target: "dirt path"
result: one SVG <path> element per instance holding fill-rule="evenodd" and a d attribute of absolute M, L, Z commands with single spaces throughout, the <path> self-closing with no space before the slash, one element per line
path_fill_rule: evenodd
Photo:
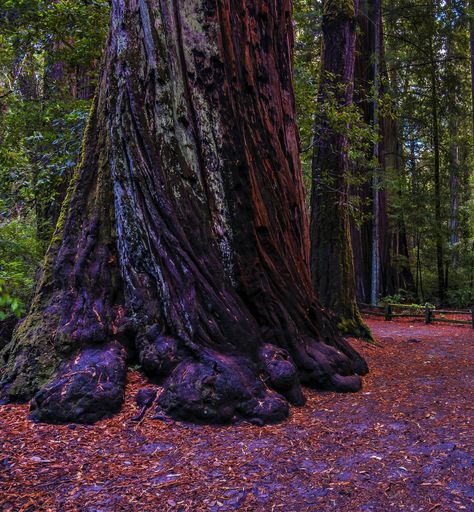
<path fill-rule="evenodd" d="M 468 327 L 368 320 L 375 334 L 384 346 L 383 350 L 354 342 L 368 359 L 371 369 L 362 392 L 354 395 L 340 395 L 307 391 L 308 403 L 304 408 L 293 409 L 290 419 L 282 424 L 260 428 L 255 426 L 205 427 L 153 421 L 147 418 L 138 427 L 129 420 L 136 412 L 132 397 L 142 381 L 137 373 L 132 373 L 124 413 L 91 427 L 35 425 L 26 420 L 27 406 L 0 406 L 0 511 L 79 511 L 84 512 L 163 511 L 355 511 L 474 511 L 474 331 Z"/>

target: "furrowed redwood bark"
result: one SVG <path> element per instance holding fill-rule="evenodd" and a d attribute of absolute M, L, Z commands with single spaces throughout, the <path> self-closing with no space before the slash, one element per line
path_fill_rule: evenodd
<path fill-rule="evenodd" d="M 244 1 L 113 0 L 110 34 L 95 105 L 85 139 L 83 160 L 73 179 L 30 312 L 3 355 L 6 366 L 2 382 L 2 395 L 7 400 L 32 399 L 33 416 L 46 422 L 93 421 L 116 412 L 122 402 L 127 360 L 138 360 L 150 378 L 163 384 L 156 405 L 177 418 L 209 422 L 223 422 L 245 417 L 258 423 L 281 420 L 288 414 L 288 401 L 297 404 L 304 402 L 299 383 L 344 391 L 358 390 L 367 365 L 337 333 L 332 317 L 319 307 L 313 296 L 309 270 L 309 246 L 295 124 L 291 61 L 292 39 L 291 2 Z"/>

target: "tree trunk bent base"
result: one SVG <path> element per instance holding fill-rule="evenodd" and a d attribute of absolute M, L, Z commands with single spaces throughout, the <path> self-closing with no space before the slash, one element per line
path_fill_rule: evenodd
<path fill-rule="evenodd" d="M 81 422 L 90 423 L 116 413 L 123 402 L 127 364 L 139 362 L 146 376 L 163 387 L 156 401 L 158 408 L 181 420 L 218 424 L 243 419 L 261 424 L 285 419 L 290 404 L 304 403 L 301 385 L 344 391 L 358 391 L 367 364 L 337 332 L 335 319 L 321 308 L 313 296 L 309 267 L 309 240 L 299 162 L 291 75 L 292 28 L 290 2 L 210 2 L 150 0 L 113 0 L 110 35 L 97 96 L 84 141 L 83 158 L 73 178 L 36 290 L 30 312 L 0 355 L 0 396 L 3 401 L 31 400 L 32 418 L 51 423 Z"/>

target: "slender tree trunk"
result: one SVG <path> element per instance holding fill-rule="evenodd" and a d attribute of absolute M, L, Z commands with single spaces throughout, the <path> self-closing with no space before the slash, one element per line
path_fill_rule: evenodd
<path fill-rule="evenodd" d="M 372 184 L 373 207 L 372 214 L 372 237 L 371 260 L 371 304 L 376 306 L 380 291 L 380 190 L 380 172 L 379 168 L 380 156 L 379 140 L 374 143 L 373 157 L 376 164 L 373 171 Z M 374 43 L 373 85 L 374 90 L 373 111 L 373 125 L 378 136 L 379 132 L 379 91 L 380 87 L 379 83 L 380 67 L 381 43 L 381 33 L 380 16 L 381 18 L 380 0 L 373 0 Z"/>
<path fill-rule="evenodd" d="M 397 268 L 393 261 L 392 254 L 393 227 L 389 221 L 389 201 L 388 192 L 384 185 L 384 176 L 391 165 L 396 165 L 396 155 L 389 152 L 395 151 L 398 144 L 396 124 L 392 119 L 381 116 L 377 113 L 380 93 L 384 91 L 384 86 L 380 81 L 380 76 L 386 76 L 383 43 L 381 5 L 378 0 L 361 0 L 358 21 L 358 41 L 355 70 L 356 102 L 363 112 L 365 122 L 373 126 L 380 135 L 378 143 L 374 145 L 372 152 L 367 155 L 368 159 L 375 157 L 376 165 L 375 169 L 368 166 L 354 169 L 360 178 L 367 177 L 366 183 L 355 187 L 352 193 L 360 198 L 363 216 L 368 218 L 359 225 L 352 221 L 351 231 L 355 270 L 357 299 L 361 302 L 373 302 L 381 295 L 389 295 L 396 291 L 394 284 L 399 277 Z M 375 93 L 373 101 L 367 100 Z"/>
<path fill-rule="evenodd" d="M 453 266 L 454 271 L 459 263 L 459 192 L 460 170 L 460 156 L 458 140 L 459 132 L 459 123 L 458 118 L 460 114 L 458 107 L 460 82 L 455 69 L 455 60 L 456 54 L 454 36 L 454 22 L 455 16 L 453 9 L 452 0 L 447 1 L 448 13 L 447 21 L 452 26 L 447 36 L 447 65 L 446 81 L 449 110 L 447 114 L 449 145 L 449 174 L 450 196 L 450 217 L 449 221 L 450 233 L 451 259 Z M 448 288 L 448 274 L 446 265 L 445 287 Z"/>
<path fill-rule="evenodd" d="M 459 153 L 459 145 L 453 140 L 450 145 L 450 228 L 450 243 L 452 250 L 452 264 L 457 266 L 459 258 L 459 252 L 458 248 L 459 242 L 459 170 L 460 166 Z M 449 129 L 451 136 L 456 136 L 457 132 L 457 119 L 452 119 L 449 123 Z"/>
<path fill-rule="evenodd" d="M 444 302 L 445 291 L 444 270 L 443 263 L 444 265 L 442 230 L 441 201 L 440 157 L 439 120 L 438 94 L 436 80 L 436 72 L 434 68 L 432 75 L 432 103 L 433 140 L 434 162 L 434 174 L 435 226 L 436 254 L 438 281 L 438 293 L 440 301 Z"/>
<path fill-rule="evenodd" d="M 416 241 L 416 284 L 417 296 L 420 301 L 424 300 L 423 282 L 422 277 L 422 268 L 420 251 L 421 241 L 421 234 L 417 234 Z"/>
<path fill-rule="evenodd" d="M 320 308 L 313 296 L 309 267 L 309 237 L 298 154 L 291 67 L 292 37 L 291 2 L 152 0 L 113 0 L 109 39 L 96 100 L 85 139 L 83 159 L 72 180 L 30 312 L 3 353 L 6 365 L 2 380 L 3 396 L 10 400 L 33 398 L 34 417 L 50 422 L 93 421 L 116 412 L 122 403 L 127 361 L 138 360 L 149 377 L 163 384 L 157 406 L 175 417 L 197 421 L 222 422 L 244 417 L 257 422 L 277 421 L 287 416 L 288 402 L 302 404 L 301 383 L 327 389 L 354 391 L 362 386 L 358 374 L 367 371 L 363 359 L 338 335 L 333 318 Z"/>
<path fill-rule="evenodd" d="M 433 144 L 434 166 L 434 198 L 435 220 L 434 232 L 436 245 L 437 277 L 438 275 L 438 294 L 441 304 L 444 300 L 445 294 L 444 259 L 443 252 L 443 235 L 441 209 L 441 188 L 440 165 L 440 143 L 439 120 L 439 106 L 437 76 L 437 68 L 433 46 L 434 30 L 431 36 L 430 49 L 431 71 L 431 87 L 432 113 Z M 434 17 L 434 11 L 430 14 Z"/>
<path fill-rule="evenodd" d="M 370 336 L 369 330 L 363 322 L 357 308 L 349 221 L 347 176 L 349 168 L 347 135 L 333 128 L 327 116 L 320 114 L 316 122 L 315 131 L 315 148 L 312 167 L 313 184 L 311 202 L 311 228 L 312 242 L 311 262 L 313 281 L 316 293 L 322 304 L 335 311 L 339 318 L 341 327 L 344 331 L 360 336 Z M 336 1 L 327 0 L 323 5 L 323 55 L 319 96 L 320 103 L 335 101 L 338 108 L 344 108 L 352 103 L 355 53 L 356 21 L 358 2 Z"/>
<path fill-rule="evenodd" d="M 381 282 L 384 286 L 383 290 L 389 293 L 402 291 L 415 293 L 415 287 L 410 265 L 410 259 L 404 212 L 402 207 L 394 208 L 393 204 L 389 205 L 391 197 L 386 191 L 382 191 L 382 205 L 387 209 L 391 206 L 395 218 L 387 228 L 382 224 L 381 232 L 390 240 L 381 240 L 381 262 L 387 262 L 381 269 Z M 394 174 L 398 179 L 403 180 L 401 175 L 403 167 L 401 151 L 401 137 L 396 118 L 389 115 L 382 118 L 382 168 L 384 172 Z M 396 199 L 402 205 L 402 190 L 399 190 Z M 387 213 L 381 215 L 381 219 L 388 222 Z"/>
<path fill-rule="evenodd" d="M 381 280 L 384 285 L 383 290 L 389 294 L 404 291 L 410 294 L 415 294 L 416 290 L 410 263 L 410 255 L 406 225 L 406 214 L 403 206 L 405 197 L 401 184 L 407 176 L 404 176 L 406 165 L 404 154 L 403 132 L 400 128 L 403 123 L 399 122 L 394 99 L 391 113 L 382 117 L 382 154 L 383 170 L 390 177 L 393 173 L 400 184 L 397 192 L 397 196 L 392 202 L 387 191 L 387 202 L 394 218 L 388 230 L 391 239 L 390 243 L 385 244 L 389 253 L 389 265 L 384 270 Z M 397 71 L 393 68 L 390 77 L 386 67 L 386 62 L 382 51 L 382 62 L 383 74 L 386 78 L 390 92 L 399 95 L 399 80 Z M 415 170 L 414 150 L 413 146 L 413 155 L 411 154 L 413 165 L 411 169 Z M 386 261 L 384 253 L 381 260 Z"/>
<path fill-rule="evenodd" d="M 419 226 L 415 226 L 415 232 L 413 236 L 413 245 L 416 250 L 415 263 L 415 292 L 417 300 L 420 302 L 424 296 L 422 282 L 421 253 L 420 255 L 421 237 Z M 410 149 L 408 165 L 409 165 L 409 171 L 411 179 L 411 193 L 414 197 L 418 197 L 420 193 L 417 171 L 415 147 L 416 143 L 413 133 L 410 142 Z"/>

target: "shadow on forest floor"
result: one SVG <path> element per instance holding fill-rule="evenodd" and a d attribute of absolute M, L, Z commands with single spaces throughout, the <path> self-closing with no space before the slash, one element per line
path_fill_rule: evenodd
<path fill-rule="evenodd" d="M 199 426 L 145 419 L 140 425 L 129 421 L 138 412 L 134 402 L 135 391 L 144 383 L 139 373 L 131 372 L 126 405 L 118 416 L 91 426 L 55 426 L 34 424 L 26 420 L 28 405 L 0 406 L 0 510 L 108 512 L 131 511 L 341 511 L 474 511 L 474 331 L 466 326 L 430 325 L 407 321 L 387 322 L 368 319 L 369 324 L 382 349 L 354 341 L 355 347 L 365 355 L 371 368 L 362 393 L 346 395 L 305 390 L 308 402 L 304 408 L 292 408 L 290 419 L 278 425 L 259 427 L 246 424 L 222 427 Z"/>

